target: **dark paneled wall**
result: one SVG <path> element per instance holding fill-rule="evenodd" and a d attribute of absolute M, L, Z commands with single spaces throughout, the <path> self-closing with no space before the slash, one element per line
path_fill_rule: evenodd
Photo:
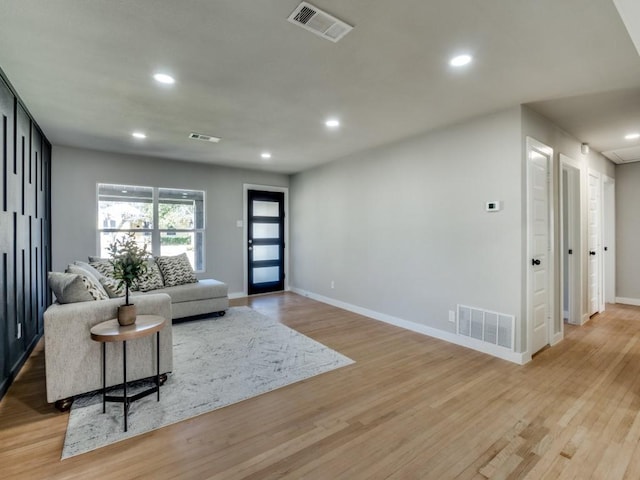
<path fill-rule="evenodd" d="M 18 371 L 43 333 L 42 314 L 51 301 L 47 281 L 47 272 L 51 269 L 50 186 L 50 169 L 51 147 L 48 142 L 2 75 L 0 73 L 0 136 L 2 148 L 0 152 L 0 370 L 0 399 L 4 394 Z"/>

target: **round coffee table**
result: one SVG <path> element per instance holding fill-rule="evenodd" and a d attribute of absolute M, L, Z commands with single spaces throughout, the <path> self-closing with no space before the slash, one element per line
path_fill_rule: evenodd
<path fill-rule="evenodd" d="M 106 401 L 123 403 L 124 409 L 124 431 L 126 432 L 128 428 L 127 420 L 128 412 L 131 403 L 144 397 L 157 392 L 157 400 L 160 401 L 160 374 L 159 370 L 160 360 L 160 352 L 159 337 L 160 331 L 166 324 L 165 318 L 157 315 L 138 315 L 133 325 L 121 326 L 115 318 L 93 326 L 90 331 L 92 340 L 102 342 L 103 389 L 103 413 L 106 413 Z M 155 386 L 131 396 L 127 396 L 126 342 L 151 335 L 156 332 L 156 371 Z M 122 396 L 106 395 L 106 342 L 123 342 L 123 385 L 124 391 Z"/>

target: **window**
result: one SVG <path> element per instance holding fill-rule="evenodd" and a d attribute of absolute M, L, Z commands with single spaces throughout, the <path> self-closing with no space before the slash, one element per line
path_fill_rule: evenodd
<path fill-rule="evenodd" d="M 118 237 L 125 233 L 133 232 L 141 245 L 147 243 L 150 251 L 155 255 L 175 255 L 186 253 L 195 271 L 204 271 L 204 191 L 109 184 L 98 184 L 98 243 L 100 257 L 108 257 L 108 246 Z"/>

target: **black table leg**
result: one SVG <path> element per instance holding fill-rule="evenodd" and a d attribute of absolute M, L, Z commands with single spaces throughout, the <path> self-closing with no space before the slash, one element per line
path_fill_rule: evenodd
<path fill-rule="evenodd" d="M 102 391 L 103 405 L 103 414 L 106 413 L 106 343 L 102 341 L 102 349 L 103 381 L 103 387 Z"/>
<path fill-rule="evenodd" d="M 123 341 L 123 364 L 124 386 L 124 396 L 123 400 L 124 410 L 124 431 L 127 432 L 127 426 L 128 428 L 127 421 L 128 406 L 127 387 L 127 383 L 126 350 L 126 341 Z"/>
<path fill-rule="evenodd" d="M 159 337 L 160 331 L 156 332 L 156 336 L 157 358 L 156 357 L 157 363 L 157 373 L 156 377 L 157 397 L 157 401 L 161 400 L 160 399 L 160 375 L 159 370 L 160 370 L 159 366 L 160 362 L 160 341 Z"/>

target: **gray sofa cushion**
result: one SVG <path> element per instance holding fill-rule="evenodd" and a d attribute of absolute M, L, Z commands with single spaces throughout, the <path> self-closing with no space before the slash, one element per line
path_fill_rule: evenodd
<path fill-rule="evenodd" d="M 171 298 L 172 303 L 179 303 L 216 298 L 227 297 L 228 289 L 227 284 L 211 279 L 198 280 L 197 283 L 191 283 L 183 285 L 179 285 L 155 290 L 153 293 L 167 293 Z"/>

